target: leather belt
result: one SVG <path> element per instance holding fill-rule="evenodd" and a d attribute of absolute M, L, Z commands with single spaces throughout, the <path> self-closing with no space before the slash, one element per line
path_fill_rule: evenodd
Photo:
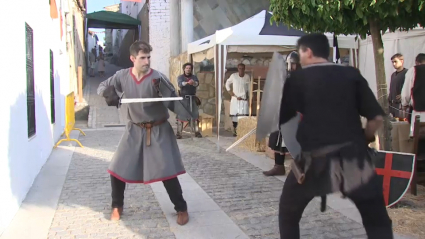
<path fill-rule="evenodd" d="M 132 123 L 142 128 L 146 129 L 147 142 L 147 146 L 150 146 L 151 144 L 151 129 L 152 127 L 160 125 L 166 122 L 167 121 L 165 118 L 164 120 L 154 121 L 149 122 L 135 123 L 134 122 Z"/>

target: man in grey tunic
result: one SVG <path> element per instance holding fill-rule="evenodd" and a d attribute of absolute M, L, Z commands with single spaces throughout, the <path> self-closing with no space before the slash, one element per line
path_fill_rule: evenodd
<path fill-rule="evenodd" d="M 184 63 L 183 68 L 184 74 L 180 75 L 177 80 L 178 81 L 178 85 L 180 89 L 180 94 L 184 99 L 184 103 L 191 111 L 194 119 L 189 119 L 188 119 L 181 115 L 177 115 L 177 131 L 176 135 L 177 139 L 182 139 L 182 132 L 185 124 L 190 124 L 190 120 L 193 120 L 194 125 L 195 137 L 201 138 L 202 136 L 199 131 L 199 114 L 198 107 L 200 104 L 200 100 L 196 97 L 196 93 L 199 82 L 198 78 L 193 73 L 193 65 L 190 63 Z"/>
<path fill-rule="evenodd" d="M 147 103 L 137 103 L 125 104 L 122 109 L 126 115 L 128 120 L 124 134 L 112 159 L 108 171 L 111 175 L 112 197 L 112 209 L 111 220 L 119 220 L 123 211 L 124 199 L 124 192 L 126 183 L 142 183 L 147 184 L 162 181 L 177 212 L 177 224 L 182 225 L 187 223 L 189 219 L 186 202 L 183 197 L 180 183 L 177 176 L 186 172 L 182 163 L 181 156 L 173 130 L 168 120 L 169 116 L 168 109 L 163 102 L 149 102 Z M 135 66 L 117 72 L 111 77 L 99 85 L 98 94 L 108 99 L 111 92 L 118 91 L 122 98 L 157 98 L 162 97 L 159 82 L 164 81 L 172 87 L 172 85 L 164 75 L 150 67 L 150 53 L 153 49 L 148 43 L 137 41 L 130 46 L 130 58 Z"/>

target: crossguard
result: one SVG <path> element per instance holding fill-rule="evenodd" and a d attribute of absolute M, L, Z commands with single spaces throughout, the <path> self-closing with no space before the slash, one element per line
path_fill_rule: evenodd
<path fill-rule="evenodd" d="M 124 91 L 119 98 L 119 102 L 117 106 L 117 108 L 120 108 L 121 104 L 122 105 L 121 101 L 124 95 Z"/>

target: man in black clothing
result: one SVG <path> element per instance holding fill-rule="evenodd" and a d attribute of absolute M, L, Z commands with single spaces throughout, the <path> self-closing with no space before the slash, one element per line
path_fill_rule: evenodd
<path fill-rule="evenodd" d="M 401 100 L 401 93 L 402 89 L 405 79 L 405 77 L 407 70 L 404 66 L 404 58 L 402 54 L 398 53 L 391 57 L 392 64 L 396 71 L 391 75 L 391 79 L 388 99 L 389 103 L 389 113 L 391 113 L 393 117 L 398 118 L 402 117 L 400 106 Z"/>
<path fill-rule="evenodd" d="M 300 177 L 291 170 L 284 184 L 279 207 L 279 218 L 280 234 L 282 239 L 300 239 L 299 222 L 305 208 L 315 196 L 321 196 L 339 191 L 354 202 L 360 212 L 367 235 L 369 239 L 393 239 L 392 223 L 387 213 L 384 202 L 382 185 L 375 172 L 372 160 L 372 156 L 369 152 L 368 143 L 374 136 L 376 131 L 382 124 L 384 113 L 378 103 L 367 82 L 355 68 L 338 65 L 328 62 L 329 52 L 329 45 L 328 38 L 322 34 L 312 34 L 301 37 L 298 41 L 298 48 L 302 69 L 291 73 L 285 84 L 281 103 L 280 124 L 286 123 L 299 112 L 304 116 L 299 124 L 296 137 L 301 146 L 302 152 L 294 161 L 299 168 L 304 172 L 304 178 Z M 360 115 L 368 119 L 366 129 L 362 129 Z"/>

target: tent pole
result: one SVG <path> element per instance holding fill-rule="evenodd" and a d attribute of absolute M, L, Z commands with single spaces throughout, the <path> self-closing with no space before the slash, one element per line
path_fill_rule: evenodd
<path fill-rule="evenodd" d="M 216 119 L 217 135 L 217 139 L 216 144 L 218 152 L 220 152 L 219 137 L 219 125 L 218 119 L 219 112 L 218 114 L 219 106 L 218 108 L 219 100 L 219 91 L 220 93 L 219 84 L 219 69 L 220 71 L 219 62 L 219 46 L 217 43 L 214 48 L 215 52 L 214 62 L 215 78 L 216 96 Z"/>

